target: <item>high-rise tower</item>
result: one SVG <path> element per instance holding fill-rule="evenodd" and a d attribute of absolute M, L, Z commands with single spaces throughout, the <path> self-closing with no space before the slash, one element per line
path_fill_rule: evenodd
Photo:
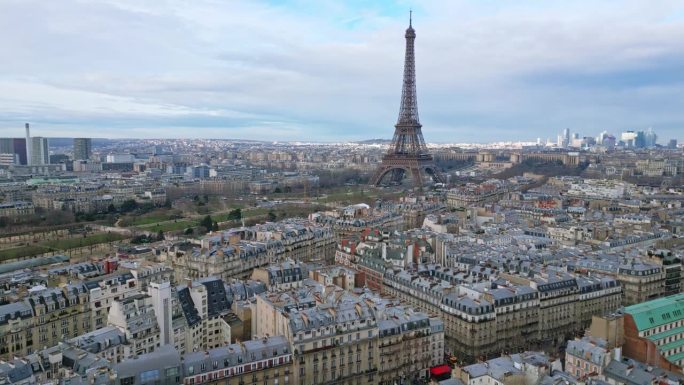
<path fill-rule="evenodd" d="M 382 163 L 371 180 L 371 184 L 379 186 L 388 174 L 391 182 L 400 182 L 407 174 L 411 175 L 414 187 L 422 188 L 425 174 L 430 175 L 435 182 L 444 183 L 444 178 L 435 166 L 432 156 L 428 151 L 423 137 L 418 115 L 415 70 L 415 60 L 414 45 L 416 34 L 410 17 L 409 26 L 405 33 L 406 45 L 402 93 L 399 115 L 393 139 L 388 152 L 383 156 Z"/>
<path fill-rule="evenodd" d="M 92 138 L 73 138 L 73 160 L 88 160 L 92 153 Z"/>

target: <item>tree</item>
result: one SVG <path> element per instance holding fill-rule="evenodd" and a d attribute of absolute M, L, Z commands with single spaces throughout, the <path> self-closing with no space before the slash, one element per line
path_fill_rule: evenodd
<path fill-rule="evenodd" d="M 129 200 L 124 201 L 121 206 L 121 211 L 125 213 L 133 211 L 138 208 L 138 204 L 135 200 L 131 199 L 127 199 Z"/>
<path fill-rule="evenodd" d="M 108 213 L 114 213 L 116 211 L 116 207 L 112 204 L 109 204 L 107 210 Z"/>
<path fill-rule="evenodd" d="M 238 208 L 229 212 L 227 219 L 230 220 L 240 220 L 242 217 L 241 209 L 239 208 Z"/>
<path fill-rule="evenodd" d="M 277 217 L 277 216 L 273 211 L 269 211 L 267 215 L 268 217 L 268 221 L 272 222 L 276 221 Z"/>
<path fill-rule="evenodd" d="M 193 229 L 191 228 L 186 228 L 185 232 L 184 230 L 185 235 L 192 235 L 193 233 Z"/>
<path fill-rule="evenodd" d="M 157 241 L 161 241 L 165 239 L 164 234 L 165 233 L 161 230 L 159 230 L 157 234 Z"/>
<path fill-rule="evenodd" d="M 204 227 L 208 230 L 211 230 L 213 226 L 213 222 L 214 223 L 210 215 L 206 215 L 200 222 L 199 225 Z"/>
<path fill-rule="evenodd" d="M 150 241 L 148 237 L 145 235 L 138 235 L 133 238 L 132 238 L 130 242 L 133 244 L 138 244 L 147 243 Z"/>
<path fill-rule="evenodd" d="M 276 187 L 274 190 L 274 193 L 278 194 L 282 193 L 282 191 L 280 187 Z"/>
<path fill-rule="evenodd" d="M 212 231 L 218 231 L 219 229 L 218 223 L 216 222 L 214 222 L 212 226 Z"/>

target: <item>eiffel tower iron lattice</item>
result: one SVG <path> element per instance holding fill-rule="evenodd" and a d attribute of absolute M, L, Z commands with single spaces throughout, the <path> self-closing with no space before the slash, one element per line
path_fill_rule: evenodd
<path fill-rule="evenodd" d="M 445 179 L 436 167 L 432 156 L 428 151 L 424 140 L 418 115 L 415 70 L 415 63 L 414 44 L 416 35 L 410 18 L 409 26 L 405 33 L 406 45 L 401 105 L 393 139 L 388 151 L 383 157 L 382 162 L 371 179 L 371 184 L 376 186 L 381 184 L 383 180 L 389 177 L 391 182 L 400 183 L 404 177 L 410 175 L 412 179 L 414 187 L 423 188 L 424 176 L 429 175 L 436 183 L 444 183 Z"/>

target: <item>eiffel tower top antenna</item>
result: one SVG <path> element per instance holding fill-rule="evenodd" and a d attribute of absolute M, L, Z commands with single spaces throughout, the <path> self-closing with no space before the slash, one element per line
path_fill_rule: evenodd
<path fill-rule="evenodd" d="M 410 9 L 410 22 L 409 27 L 413 26 L 412 25 L 412 9 Z"/>

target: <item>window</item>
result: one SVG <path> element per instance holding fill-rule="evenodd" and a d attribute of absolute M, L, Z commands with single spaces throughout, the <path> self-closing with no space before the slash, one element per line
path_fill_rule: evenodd
<path fill-rule="evenodd" d="M 157 369 L 156 369 L 140 373 L 140 379 L 142 383 L 145 383 L 158 380 L 160 376 L 159 375 L 159 370 Z"/>
<path fill-rule="evenodd" d="M 135 381 L 135 377 L 131 376 L 131 377 L 122 378 L 120 384 L 123 385 L 134 385 Z"/>
<path fill-rule="evenodd" d="M 170 367 L 172 368 L 168 368 L 165 370 L 165 374 L 167 378 L 171 377 L 175 377 L 178 376 L 179 372 L 178 367 Z"/>

